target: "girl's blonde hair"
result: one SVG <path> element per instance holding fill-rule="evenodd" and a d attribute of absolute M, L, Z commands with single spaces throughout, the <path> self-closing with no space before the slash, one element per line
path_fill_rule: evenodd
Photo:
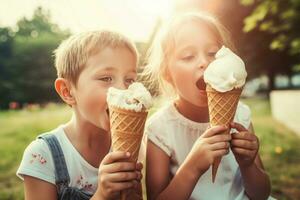
<path fill-rule="evenodd" d="M 220 45 L 222 44 L 234 50 L 236 50 L 231 40 L 229 31 L 222 25 L 216 17 L 208 13 L 202 12 L 195 13 L 188 13 L 175 17 L 168 23 L 157 33 L 149 50 L 147 53 L 148 64 L 146 65 L 142 74 L 142 78 L 146 83 L 150 89 L 158 89 L 159 94 L 162 94 L 168 97 L 177 95 L 176 94 L 174 87 L 164 78 L 167 73 L 167 62 L 171 52 L 175 48 L 174 34 L 180 27 L 183 24 L 189 21 L 199 22 L 209 27 L 213 32 L 216 35 L 217 41 Z"/>
<path fill-rule="evenodd" d="M 138 52 L 134 43 L 130 39 L 119 33 L 105 30 L 101 30 L 99 31 L 93 31 L 85 32 L 77 34 L 71 36 L 60 44 L 58 48 L 54 51 L 55 61 L 55 65 L 57 72 L 57 77 L 65 78 L 69 80 L 76 85 L 80 73 L 83 69 L 89 57 L 107 47 L 113 48 L 117 48 L 122 47 L 128 48 L 128 50 L 132 52 L 136 59 L 136 65 L 138 62 Z"/>

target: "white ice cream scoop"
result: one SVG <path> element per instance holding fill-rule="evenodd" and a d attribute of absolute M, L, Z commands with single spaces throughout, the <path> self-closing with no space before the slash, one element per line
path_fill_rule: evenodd
<path fill-rule="evenodd" d="M 229 49 L 222 45 L 222 48 L 216 53 L 214 61 L 210 63 L 204 73 L 204 79 L 205 83 L 210 85 L 211 87 L 220 92 L 225 92 L 229 91 L 233 89 L 242 88 L 244 85 L 246 80 L 247 74 L 243 60 Z"/>
<path fill-rule="evenodd" d="M 140 112 L 149 109 L 152 105 L 152 98 L 150 92 L 146 89 L 142 83 L 136 82 L 130 85 L 127 90 L 122 90 L 115 88 L 112 87 L 108 89 L 107 96 L 107 102 L 109 106 L 113 106 L 124 109 L 129 110 L 133 110 L 137 112 Z"/>

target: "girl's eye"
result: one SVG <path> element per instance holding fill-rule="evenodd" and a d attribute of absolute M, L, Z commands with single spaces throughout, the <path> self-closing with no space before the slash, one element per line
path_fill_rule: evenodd
<path fill-rule="evenodd" d="M 112 77 L 103 77 L 98 80 L 100 80 L 106 82 L 111 82 L 112 81 Z"/>
<path fill-rule="evenodd" d="M 190 56 L 186 56 L 182 57 L 182 60 L 186 61 L 190 61 L 194 59 L 196 57 L 193 55 L 188 55 Z"/>
<path fill-rule="evenodd" d="M 208 52 L 208 56 L 213 57 L 215 57 L 216 52 Z"/>

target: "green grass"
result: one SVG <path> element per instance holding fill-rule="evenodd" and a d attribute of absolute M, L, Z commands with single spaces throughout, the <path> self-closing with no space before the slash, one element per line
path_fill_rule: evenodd
<path fill-rule="evenodd" d="M 27 145 L 39 134 L 52 129 L 59 124 L 68 120 L 72 112 L 67 107 L 59 105 L 50 104 L 45 109 L 35 108 L 30 110 L 12 111 L 0 112 L 0 150 L 1 154 L 0 161 L 0 200 L 19 200 L 23 199 L 23 187 L 22 182 L 15 174 L 22 158 L 23 152 Z"/>
<path fill-rule="evenodd" d="M 23 187 L 22 182 L 16 177 L 15 173 L 21 160 L 23 152 L 27 145 L 40 133 L 53 129 L 59 124 L 65 122 L 69 119 L 71 112 L 69 108 L 65 106 L 53 104 L 41 109 L 37 108 L 31 110 L 11 111 L 0 112 L 0 165 L 0 200 L 16 200 L 23 199 Z M 266 169 L 270 176 L 272 181 L 272 195 L 278 199 L 300 199 L 300 137 L 297 136 L 283 125 L 272 119 L 268 102 L 264 100 L 256 100 L 251 99 L 243 101 L 249 105 L 252 111 L 252 119 L 256 133 L 260 139 L 260 153 Z M 150 113 L 154 112 L 156 108 L 153 108 Z"/>
<path fill-rule="evenodd" d="M 300 137 L 293 132 L 286 128 L 283 124 L 279 123 L 271 117 L 270 106 L 267 101 L 257 100 L 245 100 L 244 102 L 250 106 L 252 113 L 252 120 L 256 134 L 257 134 L 260 140 L 260 154 L 267 172 L 270 176 L 272 184 L 272 195 L 280 200 L 289 199 L 300 199 Z"/>

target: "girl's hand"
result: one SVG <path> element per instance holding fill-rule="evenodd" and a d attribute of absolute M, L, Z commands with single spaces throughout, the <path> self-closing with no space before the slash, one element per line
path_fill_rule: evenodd
<path fill-rule="evenodd" d="M 120 195 L 120 191 L 138 186 L 142 177 L 141 170 L 143 167 L 141 163 L 136 163 L 125 161 L 130 157 L 130 153 L 126 152 L 111 152 L 106 155 L 102 161 L 99 168 L 98 188 L 96 192 L 98 198 L 103 199 L 112 199 L 116 198 Z"/>
<path fill-rule="evenodd" d="M 202 174 L 211 166 L 215 159 L 215 158 L 220 157 L 226 155 L 229 151 L 231 136 L 230 134 L 221 134 L 229 128 L 225 126 L 215 126 L 206 130 L 199 138 L 195 143 L 192 149 L 187 158 L 187 161 L 192 169 L 194 169 L 197 174 Z"/>
<path fill-rule="evenodd" d="M 244 127 L 241 124 L 232 122 L 230 126 L 231 128 L 235 128 L 238 132 L 232 134 L 231 148 L 238 163 L 240 167 L 245 167 L 249 166 L 253 164 L 259 149 L 259 141 L 256 135 L 252 133 L 251 133 Z"/>

